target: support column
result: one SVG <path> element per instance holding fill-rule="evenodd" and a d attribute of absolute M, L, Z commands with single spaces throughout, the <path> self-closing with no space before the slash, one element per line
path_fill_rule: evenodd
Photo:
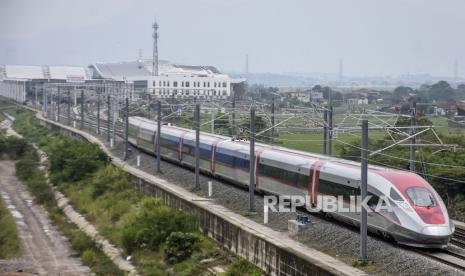
<path fill-rule="evenodd" d="M 82 131 L 84 128 L 84 89 L 82 89 L 81 92 L 81 108 L 80 113 L 81 117 L 80 128 Z"/>
<path fill-rule="evenodd" d="M 124 154 L 124 159 L 125 161 L 128 157 L 129 153 L 129 143 L 128 139 L 129 125 L 129 100 L 126 96 L 125 103 L 125 113 L 124 111 L 125 117 L 125 127 L 124 136 L 125 142 L 124 140 L 125 145 Z"/>
<path fill-rule="evenodd" d="M 68 88 L 67 93 L 67 118 L 68 124 L 70 127 L 71 123 L 71 97 L 70 88 Z"/>
<path fill-rule="evenodd" d="M 410 145 L 409 154 L 409 169 L 411 172 L 415 172 L 416 148 L 415 143 L 416 145 L 416 136 L 412 136 Z M 415 135 L 416 131 L 416 101 L 412 101 L 411 108 L 411 122 L 410 135 Z"/>
<path fill-rule="evenodd" d="M 323 153 L 325 156 L 328 152 L 327 149 L 328 131 L 328 112 L 325 107 L 325 109 L 323 115 L 324 119 L 323 132 Z"/>
<path fill-rule="evenodd" d="M 254 195 L 255 189 L 255 132 L 255 109 L 256 108 L 252 107 L 250 113 L 250 126 L 249 135 L 250 133 L 249 139 L 250 151 L 249 156 L 250 154 L 249 163 L 249 212 L 255 212 L 255 199 Z"/>
<path fill-rule="evenodd" d="M 272 100 L 271 111 L 272 115 L 271 116 L 271 122 L 272 126 L 271 133 L 271 143 L 274 144 L 275 136 L 275 96 L 273 96 Z"/>
<path fill-rule="evenodd" d="M 162 115 L 161 108 L 161 102 L 159 101 L 157 101 L 157 122 L 156 144 L 157 164 L 157 173 L 160 173 L 161 171 L 161 167 L 160 169 L 161 163 L 161 157 L 160 146 L 161 132 L 162 118 L 161 113 Z"/>
<path fill-rule="evenodd" d="M 200 188 L 199 177 L 199 173 L 200 153 L 200 104 L 197 103 L 195 107 L 195 128 L 196 134 L 195 155 L 195 189 L 199 189 Z"/>
<path fill-rule="evenodd" d="M 101 134 L 100 127 L 100 91 L 101 93 L 100 88 L 97 88 L 97 134 L 99 135 Z"/>
<path fill-rule="evenodd" d="M 333 107 L 332 104 L 329 108 L 328 115 L 328 124 L 327 137 L 328 141 L 327 146 L 327 155 L 331 156 L 332 154 L 332 149 L 333 131 Z"/>
<path fill-rule="evenodd" d="M 107 142 L 110 142 L 111 138 L 111 132 L 110 134 L 111 126 L 111 100 L 110 95 L 107 95 L 107 128 Z"/>
<path fill-rule="evenodd" d="M 368 120 L 364 119 L 362 122 L 362 138 L 361 161 L 361 201 L 363 202 L 367 195 L 367 183 L 368 161 Z M 367 260 L 367 211 L 362 205 L 361 207 L 360 230 L 360 255 L 359 260 L 363 261 Z"/>

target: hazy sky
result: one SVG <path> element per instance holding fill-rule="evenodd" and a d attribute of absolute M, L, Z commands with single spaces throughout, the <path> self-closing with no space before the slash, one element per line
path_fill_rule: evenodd
<path fill-rule="evenodd" d="M 151 24 L 155 15 L 160 26 L 159 57 L 175 62 L 196 65 L 213 65 L 224 71 L 245 71 L 245 53 L 249 54 L 249 67 L 251 72 L 314 72 L 337 73 L 339 57 L 344 59 L 344 73 L 348 75 L 382 75 L 414 73 L 430 73 L 434 75 L 452 76 L 455 58 L 461 65 L 460 75 L 465 77 L 465 36 L 463 32 L 465 24 L 465 1 L 461 0 L 242 0 L 148 0 L 144 1 L 96 0 L 0 0 L 0 64 L 55 64 L 86 65 L 96 62 L 120 61 L 137 59 L 140 47 L 145 58 L 151 58 L 152 45 Z"/>

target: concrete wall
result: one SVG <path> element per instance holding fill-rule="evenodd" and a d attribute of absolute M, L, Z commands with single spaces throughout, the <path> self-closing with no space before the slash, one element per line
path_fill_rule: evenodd
<path fill-rule="evenodd" d="M 4 81 L 0 81 L 0 96 L 1 96 L 17 101 L 15 102 L 24 103 L 26 100 L 26 83 L 25 81 L 3 80 Z"/>

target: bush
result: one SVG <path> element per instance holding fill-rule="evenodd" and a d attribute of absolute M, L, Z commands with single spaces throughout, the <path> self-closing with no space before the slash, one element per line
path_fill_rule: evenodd
<path fill-rule="evenodd" d="M 16 175 L 20 180 L 24 181 L 28 179 L 32 178 L 37 171 L 37 165 L 38 165 L 36 161 L 29 158 L 27 159 L 22 159 L 16 163 Z"/>
<path fill-rule="evenodd" d="M 170 208 L 162 204 L 157 200 L 153 198 L 144 198 L 141 202 L 135 215 L 128 219 L 127 227 L 123 231 L 122 237 L 124 248 L 129 255 L 135 248 L 146 248 L 156 250 L 160 245 L 171 233 L 176 231 L 183 232 L 191 232 L 195 230 L 195 223 L 196 219 L 193 215 L 184 213 Z"/>
<path fill-rule="evenodd" d="M 11 159 L 15 160 L 25 156 L 31 152 L 33 152 L 33 150 L 32 146 L 28 144 L 25 140 L 17 137 L 8 137 L 0 136 L 0 155 L 1 155 L 3 159 Z"/>
<path fill-rule="evenodd" d="M 172 264 L 178 263 L 190 257 L 192 254 L 199 241 L 199 237 L 192 233 L 172 232 L 168 237 L 166 241 L 165 256 L 167 263 Z"/>
<path fill-rule="evenodd" d="M 83 142 L 63 139 L 61 139 L 53 145 L 48 152 L 49 154 L 51 177 L 52 182 L 57 183 L 78 181 L 83 179 L 88 175 L 96 171 L 107 162 L 107 156 L 95 145 Z"/>
<path fill-rule="evenodd" d="M 84 264 L 88 266 L 92 266 L 95 265 L 96 257 L 96 255 L 94 251 L 90 249 L 86 249 L 81 255 L 81 258 Z"/>
<path fill-rule="evenodd" d="M 52 206 L 56 204 L 54 193 L 50 185 L 49 186 L 46 182 L 45 176 L 42 174 L 36 174 L 30 179 L 25 182 L 26 186 L 27 185 L 34 197 L 35 202 L 39 204 L 43 204 L 48 206 Z"/>
<path fill-rule="evenodd" d="M 93 190 L 92 197 L 94 199 L 102 195 L 107 191 L 116 192 L 121 192 L 132 188 L 130 184 L 128 174 L 120 168 L 116 168 L 112 166 L 107 166 L 103 169 L 98 171 L 93 178 L 92 182 Z"/>
<path fill-rule="evenodd" d="M 257 276 L 264 275 L 264 273 L 258 268 L 244 259 L 237 259 L 232 265 L 228 267 L 228 268 L 224 274 L 224 276 L 238 276 L 242 275 Z"/>
<path fill-rule="evenodd" d="M 20 253 L 20 240 L 18 236 L 15 222 L 9 211 L 0 199 L 0 259 L 7 259 L 18 256 Z"/>

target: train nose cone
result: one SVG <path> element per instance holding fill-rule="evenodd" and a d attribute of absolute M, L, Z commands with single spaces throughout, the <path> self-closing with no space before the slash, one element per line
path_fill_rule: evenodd
<path fill-rule="evenodd" d="M 447 236 L 452 234 L 452 231 L 450 227 L 448 226 L 427 226 L 422 229 L 422 234 L 432 236 Z"/>

